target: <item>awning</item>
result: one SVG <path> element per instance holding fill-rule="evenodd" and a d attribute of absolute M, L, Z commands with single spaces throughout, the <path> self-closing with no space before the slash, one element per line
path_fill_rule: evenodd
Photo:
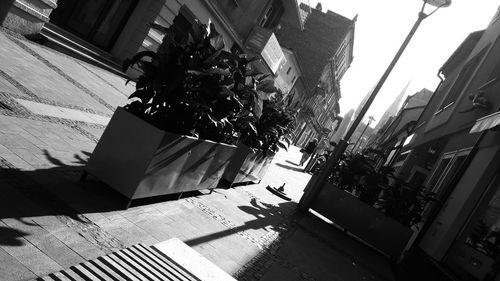
<path fill-rule="evenodd" d="M 471 129 L 469 133 L 475 133 L 490 129 L 499 125 L 500 125 L 500 111 L 499 111 L 476 120 L 475 124 L 474 125 Z"/>

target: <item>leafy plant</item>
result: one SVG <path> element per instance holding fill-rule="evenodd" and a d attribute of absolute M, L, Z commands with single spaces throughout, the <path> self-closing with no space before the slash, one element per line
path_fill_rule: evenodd
<path fill-rule="evenodd" d="M 134 100 L 124 108 L 159 128 L 171 132 L 211 140 L 218 142 L 234 143 L 238 135 L 233 124 L 238 117 L 246 110 L 252 110 L 252 99 L 247 99 L 245 105 L 237 93 L 246 79 L 244 70 L 251 60 L 246 55 L 225 51 L 222 37 L 215 29 L 213 23 L 208 27 L 196 21 L 186 37 L 178 29 L 168 28 L 153 24 L 152 27 L 165 33 L 163 40 L 157 51 L 143 51 L 136 54 L 133 58 L 126 60 L 123 66 L 124 70 L 136 65 L 142 71 L 142 75 L 138 78 L 135 91 L 129 98 Z"/>
<path fill-rule="evenodd" d="M 287 149 L 291 142 L 290 135 L 294 128 L 295 124 L 295 117 L 291 112 L 274 100 L 264 100 L 263 103 L 262 116 L 255 122 L 257 134 L 241 140 L 242 142 L 251 147 L 261 149 L 265 154 L 270 153 L 276 153 L 280 148 Z"/>
<path fill-rule="evenodd" d="M 130 97 L 133 101 L 124 108 L 159 128 L 171 132 L 235 145 L 239 140 L 253 148 L 276 152 L 280 147 L 285 148 L 286 135 L 292 131 L 295 119 L 292 114 L 281 107 L 272 99 L 272 95 L 280 95 L 280 91 L 274 86 L 274 80 L 267 74 L 262 73 L 251 67 L 251 63 L 257 59 L 236 51 L 226 52 L 222 38 L 211 23 L 209 28 L 197 21 L 186 36 L 173 28 L 167 28 L 153 24 L 154 28 L 166 34 L 157 52 L 146 51 L 140 52 L 124 63 L 124 70 L 136 66 L 143 71 L 137 82 L 136 90 Z"/>
<path fill-rule="evenodd" d="M 348 191 L 357 195 L 359 199 L 371 205 L 375 203 L 382 189 L 383 185 L 387 184 L 388 180 L 388 176 L 392 173 L 392 169 L 377 170 L 375 162 L 365 154 L 347 154 L 341 161 L 334 174 L 332 181 L 339 187 L 344 190 Z"/>
<path fill-rule="evenodd" d="M 408 183 L 396 178 L 391 185 L 384 187 L 381 195 L 376 202 L 375 207 L 387 215 L 395 219 L 404 225 L 411 226 L 416 224 L 422 220 L 422 214 L 426 205 L 430 201 L 435 200 L 435 194 L 426 190 L 423 186 L 419 186 Z"/>
<path fill-rule="evenodd" d="M 123 64 L 124 70 L 136 65 L 143 73 L 138 79 L 135 92 L 128 98 L 134 100 L 124 108 L 159 128 L 171 132 L 224 143 L 235 144 L 240 141 L 254 148 L 261 149 L 267 152 L 275 152 L 280 148 L 286 148 L 284 141 L 290 144 L 287 136 L 293 129 L 295 117 L 271 97 L 282 94 L 274 85 L 274 80 L 267 74 L 262 73 L 251 67 L 251 63 L 257 59 L 235 51 L 225 51 L 222 37 L 211 23 L 209 28 L 197 21 L 186 36 L 173 28 L 166 28 L 153 23 L 152 27 L 164 33 L 165 36 L 157 52 L 146 51 L 140 52 Z"/>
<path fill-rule="evenodd" d="M 363 154 L 351 154 L 345 155 L 335 170 L 330 179 L 337 187 L 352 193 L 357 196 L 360 200 L 372 206 L 403 224 L 409 226 L 413 225 L 421 221 L 425 206 L 429 201 L 434 200 L 433 194 L 427 191 L 422 187 L 407 183 L 402 180 L 395 178 L 393 174 L 394 170 L 390 167 L 382 167 L 377 169 L 373 156 L 380 154 L 375 150 L 370 150 Z"/>

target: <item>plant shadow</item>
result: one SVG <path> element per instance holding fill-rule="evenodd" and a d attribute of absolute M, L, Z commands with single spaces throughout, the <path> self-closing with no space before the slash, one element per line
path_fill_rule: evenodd
<path fill-rule="evenodd" d="M 65 217 L 78 223 L 87 224 L 93 223 L 83 214 L 96 213 L 102 213 L 123 210 L 127 205 L 128 199 L 97 179 L 91 176 L 85 181 L 79 181 L 91 152 L 84 151 L 74 154 L 72 162 L 68 164 L 57 158 L 47 150 L 43 150 L 43 154 L 51 165 L 50 167 L 31 170 L 21 170 L 8 165 L 0 167 L 0 185 L 2 189 L 2 196 L 0 196 L 0 245 L 11 246 L 23 246 L 24 241 L 22 237 L 30 234 L 23 231 L 38 227 L 38 218 L 48 216 Z M 179 194 L 170 194 L 170 195 L 134 200 L 132 206 L 137 206 L 179 199 Z M 202 192 L 197 191 L 183 193 L 181 197 L 201 196 Z"/>

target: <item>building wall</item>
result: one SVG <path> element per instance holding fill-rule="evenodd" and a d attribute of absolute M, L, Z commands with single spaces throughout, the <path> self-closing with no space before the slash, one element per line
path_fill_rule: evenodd
<path fill-rule="evenodd" d="M 469 96 L 478 93 L 481 88 L 495 77 L 500 77 L 500 36 L 500 19 L 492 22 L 468 57 L 467 61 L 456 71 L 452 80 L 453 84 L 460 82 L 459 73 L 467 63 L 482 53 L 485 53 L 479 61 L 479 65 L 472 74 L 468 81 L 460 91 L 459 95 L 455 102 L 448 107 L 438 111 L 440 107 L 444 106 L 448 92 L 452 89 L 452 85 L 447 85 L 447 91 L 437 102 L 436 112 L 429 122 L 427 127 L 427 131 L 432 130 L 444 125 L 444 133 L 449 134 L 471 125 L 475 120 L 497 110 L 495 105 L 488 110 L 475 110 L 467 112 L 472 106 Z M 500 105 L 500 96 L 495 94 L 500 90 L 500 81 L 497 81 L 484 88 L 484 97 L 488 99 L 491 104 L 496 105 Z"/>
<path fill-rule="evenodd" d="M 49 16 L 53 9 L 57 8 L 57 0 L 2 0 L 0 4 L 0 23 L 2 26 L 24 35 L 34 35 L 39 33 L 45 23 L 49 21 Z"/>
<path fill-rule="evenodd" d="M 122 61 L 135 55 L 139 50 L 143 49 L 143 44 L 147 39 L 149 28 L 148 24 L 154 22 L 166 0 L 140 0 L 137 5 L 113 47 L 111 53 L 118 61 Z"/>
<path fill-rule="evenodd" d="M 471 152 L 472 160 L 463 174 L 456 175 L 457 185 L 451 186 L 444 185 L 440 188 L 449 188 L 449 195 L 444 203 L 437 216 L 431 223 L 430 228 L 425 233 L 419 246 L 432 257 L 438 260 L 442 260 L 450 254 L 449 250 L 452 245 L 463 245 L 462 241 L 456 240 L 461 234 L 462 229 L 469 223 L 467 220 L 478 205 L 479 199 L 498 170 L 500 161 L 500 135 L 495 132 L 489 132 L 469 134 L 469 130 L 478 118 L 488 115 L 500 109 L 500 55 L 500 21 L 497 14 L 470 53 L 464 61 L 452 63 L 456 68 L 448 74 L 437 96 L 424 114 L 428 121 L 419 143 L 420 147 L 424 144 L 440 139 L 446 141 L 442 151 L 442 155 L 456 151 L 464 151 L 472 146 L 481 134 L 486 135 L 479 144 L 477 153 Z M 481 89 L 491 108 L 468 110 L 473 107 L 469 96 L 477 94 Z M 478 61 L 478 67 L 472 69 L 470 76 L 459 77 L 461 72 L 480 53 L 485 53 Z M 456 99 L 447 98 L 448 93 L 458 84 Z M 451 101 L 455 101 L 447 107 L 442 107 Z M 482 204 L 489 201 L 486 197 Z M 439 173 L 440 177 L 446 173 Z"/>
<path fill-rule="evenodd" d="M 500 161 L 499 146 L 490 146 L 488 147 L 482 147 L 475 156 L 470 165 L 457 184 L 443 207 L 425 235 L 419 246 L 432 257 L 438 260 L 442 259 L 453 242 L 458 232 L 464 224 L 469 214 L 477 202 L 482 192 L 487 187 L 490 180 L 498 168 Z M 446 147 L 443 151 L 450 152 Z M 496 137 L 499 142 L 500 138 Z"/>
<path fill-rule="evenodd" d="M 149 14 L 154 14 L 154 11 L 159 11 L 153 21 L 158 24 L 168 27 L 172 25 L 174 19 L 179 13 L 182 6 L 190 14 L 204 24 L 208 24 L 208 22 L 214 23 L 215 26 L 218 32 L 223 35 L 226 47 L 230 48 L 235 42 L 234 36 L 225 23 L 209 8 L 208 4 L 204 4 L 204 1 L 172 0 L 164 1 L 166 0 L 159 1 L 155 0 L 155 5 L 151 5 L 149 9 L 145 12 L 148 14 L 144 18 L 150 18 Z M 141 41 L 141 45 L 140 49 L 156 50 L 161 42 L 164 35 L 153 29 L 148 28 L 146 23 L 145 28 L 147 28 L 147 35 L 143 37 L 144 30 L 140 29 L 136 29 L 136 34 L 131 41 L 136 42 Z M 162 2 L 160 6 L 158 8 L 158 2 Z M 129 54 L 133 54 L 130 50 Z"/>
<path fill-rule="evenodd" d="M 235 30 L 242 38 L 244 40 L 246 39 L 254 26 L 259 24 L 259 20 L 264 12 L 268 8 L 272 1 L 264 0 L 247 0 L 243 1 L 223 0 L 207 0 L 218 7 L 222 13 L 226 16 L 229 22 L 233 25 Z"/>
<path fill-rule="evenodd" d="M 289 50 L 285 48 L 282 48 L 283 52 L 285 56 L 285 61 L 275 77 L 275 82 L 276 86 L 280 88 L 285 96 L 289 94 L 298 78 L 301 76 L 300 69 L 297 61 L 295 58 L 293 51 Z"/>

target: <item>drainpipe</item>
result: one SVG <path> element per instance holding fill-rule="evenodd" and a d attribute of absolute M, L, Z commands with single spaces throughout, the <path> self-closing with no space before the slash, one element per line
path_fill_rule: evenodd
<path fill-rule="evenodd" d="M 415 246 L 419 244 L 423 237 L 425 233 L 430 227 L 430 223 L 436 217 L 438 212 L 437 211 L 435 215 L 434 213 L 434 209 L 438 209 L 437 208 L 436 204 L 431 211 L 430 215 L 427 217 L 430 218 L 426 220 L 423 225 L 421 229 L 418 233 L 417 236 L 410 247 L 408 251 L 412 250 Z M 437 90 L 439 90 L 442 85 L 444 81 L 444 77 L 442 75 L 442 69 L 440 69 L 436 75 L 440 80 L 440 81 L 429 101 L 428 104 L 432 104 L 432 103 L 436 98 L 436 94 Z M 424 110 L 417 121 L 416 126 L 420 126 L 420 122 L 422 117 L 423 117 L 425 110 Z M 438 211 L 441 209 L 440 207 Z M 466 162 L 465 160 L 464 163 Z"/>

